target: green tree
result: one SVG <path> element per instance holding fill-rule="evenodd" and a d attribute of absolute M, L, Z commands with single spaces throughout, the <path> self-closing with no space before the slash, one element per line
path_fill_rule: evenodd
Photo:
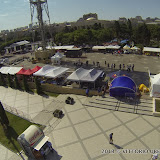
<path fill-rule="evenodd" d="M 120 25 L 118 21 L 115 21 L 114 26 L 116 37 L 119 38 L 120 36 L 120 32 L 121 30 Z"/>
<path fill-rule="evenodd" d="M 7 126 L 8 128 L 9 122 L 9 121 L 4 109 L 2 104 L 0 101 L 0 121 L 3 127 Z"/>
<path fill-rule="evenodd" d="M 14 76 L 14 81 L 15 87 L 16 89 L 20 89 L 20 87 L 16 74 Z"/>
<path fill-rule="evenodd" d="M 7 75 L 8 81 L 8 85 L 9 87 L 13 87 L 12 82 L 10 75 L 10 74 Z"/>
<path fill-rule="evenodd" d="M 2 73 L 0 71 L 0 83 L 2 86 L 6 86 L 6 83 Z"/>
<path fill-rule="evenodd" d="M 26 78 L 26 77 L 27 76 L 23 75 L 23 83 L 24 89 L 27 93 L 29 90 L 28 84 Z"/>
<path fill-rule="evenodd" d="M 128 19 L 127 24 L 129 37 L 130 39 L 131 40 L 133 32 L 132 28 L 132 24 L 130 20 L 131 19 Z"/>
<path fill-rule="evenodd" d="M 35 78 L 35 82 L 37 93 L 37 94 L 41 94 L 42 93 L 41 84 L 38 78 L 36 76 Z"/>

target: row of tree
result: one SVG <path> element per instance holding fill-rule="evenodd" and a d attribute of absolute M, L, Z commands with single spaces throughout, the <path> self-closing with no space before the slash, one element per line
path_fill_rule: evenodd
<path fill-rule="evenodd" d="M 7 77 L 8 78 L 4 77 L 4 75 L 0 73 L 0 85 L 3 86 L 7 86 L 7 85 L 12 88 L 18 89 L 22 89 L 22 88 L 26 91 L 28 91 L 26 92 L 30 91 L 29 86 L 27 82 L 27 77 L 23 75 L 23 82 L 22 86 L 20 84 L 18 80 L 16 75 L 13 76 L 15 77 L 11 77 L 10 73 L 9 75 L 8 73 Z M 41 85 L 39 80 L 36 76 L 35 78 L 35 83 L 37 94 L 41 94 L 42 92 Z"/>
<path fill-rule="evenodd" d="M 99 23 L 95 23 L 94 25 L 90 26 L 74 26 L 64 27 L 64 29 L 57 32 L 54 26 L 53 27 L 49 29 L 46 26 L 46 39 L 51 39 L 49 38 L 54 37 L 54 42 L 57 44 L 67 45 L 70 44 L 81 45 L 86 44 L 97 45 L 113 40 L 114 38 L 118 38 L 119 40 L 124 39 L 128 39 L 130 42 L 133 41 L 137 44 L 142 44 L 140 45 L 146 46 L 159 47 L 160 35 L 160 25 L 147 25 L 144 23 L 142 24 L 132 25 L 131 21 L 128 19 L 127 23 L 119 23 L 119 21 L 114 21 L 116 22 L 109 26 L 104 28 L 104 26 Z M 21 31 L 13 33 L 13 32 L 9 33 L 6 38 L 0 38 L 0 51 L 4 49 L 4 47 L 9 45 L 17 41 L 24 40 L 34 41 L 38 41 L 41 39 L 40 36 L 41 35 L 38 29 L 33 31 L 33 33 L 28 31 L 24 32 Z M 51 32 L 49 31 L 52 30 Z"/>

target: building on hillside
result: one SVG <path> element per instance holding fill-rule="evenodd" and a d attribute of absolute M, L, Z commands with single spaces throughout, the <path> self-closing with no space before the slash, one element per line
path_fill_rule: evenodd
<path fill-rule="evenodd" d="M 23 40 L 25 41 L 22 41 L 14 43 L 7 47 L 5 47 L 5 53 L 8 54 L 10 53 L 13 54 L 25 53 L 31 50 L 32 50 L 32 46 L 29 41 Z"/>

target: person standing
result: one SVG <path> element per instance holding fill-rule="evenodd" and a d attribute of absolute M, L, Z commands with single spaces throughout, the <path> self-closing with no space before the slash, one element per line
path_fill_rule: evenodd
<path fill-rule="evenodd" d="M 110 144 L 113 144 L 113 134 L 112 132 L 109 136 L 110 140 L 109 141 Z"/>
<path fill-rule="evenodd" d="M 87 88 L 86 91 L 86 95 L 88 98 L 89 94 L 89 88 Z"/>
<path fill-rule="evenodd" d="M 132 66 L 132 71 L 134 71 L 134 63 Z"/>

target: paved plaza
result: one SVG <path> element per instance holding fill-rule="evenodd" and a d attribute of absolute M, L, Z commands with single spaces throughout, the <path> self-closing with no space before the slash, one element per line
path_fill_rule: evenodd
<path fill-rule="evenodd" d="M 64 102 L 68 95 L 60 95 L 56 98 L 52 97 L 46 97 L 40 96 L 36 94 L 31 94 L 23 92 L 9 88 L 0 87 L 0 100 L 6 104 L 14 107 L 30 116 L 34 121 L 38 121 L 40 123 L 48 125 L 44 130 L 45 134 L 49 136 L 55 150 L 55 154 L 47 156 L 47 159 L 50 160 L 54 159 L 58 160 L 62 159 L 63 160 L 83 160 L 101 160 L 105 159 L 128 160 L 128 159 L 132 160 L 150 160 L 151 156 L 151 153 L 146 154 L 124 153 L 118 153 L 124 151 L 126 149 L 141 149 L 156 150 L 160 149 L 160 118 L 151 116 L 124 112 L 106 109 L 104 108 L 99 108 L 92 106 L 87 106 L 88 102 L 93 99 L 98 99 L 102 98 L 98 96 L 94 97 L 88 97 L 77 95 L 69 95 L 75 99 L 75 105 L 64 104 Z M 1 146 L 2 149 L 0 150 L 3 160 L 10 159 L 22 159 L 10 151 Z M 54 118 L 51 111 L 59 107 L 64 111 L 64 117 L 61 119 Z M 114 133 L 113 137 L 114 145 L 109 144 L 109 134 L 113 132 Z M 143 101 L 143 105 L 148 104 L 149 103 Z M 43 110 L 45 113 L 42 118 Z M 22 156 L 26 159 L 25 155 Z M 150 103 L 150 107 L 153 105 Z"/>
<path fill-rule="evenodd" d="M 152 99 L 142 99 L 138 105 L 137 112 L 134 111 L 134 105 L 122 102 L 116 111 L 116 106 L 117 100 L 109 96 L 108 94 L 103 98 L 99 96 L 88 97 L 79 95 L 64 95 L 62 94 L 57 97 L 45 97 L 37 95 L 38 94 L 29 93 L 0 86 L 0 98 L 5 108 L 14 112 L 25 118 L 33 121 L 33 122 L 42 124 L 47 126 L 44 130 L 45 134 L 49 136 L 55 150 L 53 154 L 48 155 L 47 160 L 107 160 L 105 159 L 114 160 L 150 160 L 152 153 L 155 150 L 160 152 L 160 118 L 152 116 Z M 93 68 L 93 61 L 99 61 L 102 68 L 107 72 L 111 72 L 112 71 L 105 66 L 105 61 L 111 64 L 116 62 L 116 71 L 118 68 L 119 64 L 135 64 L 135 71 L 131 73 L 138 86 L 141 82 L 148 86 L 149 84 L 149 79 L 147 71 L 149 69 L 153 75 L 160 72 L 160 67 L 159 58 L 155 57 L 140 55 L 117 55 L 98 53 L 87 53 L 84 57 L 80 59 L 84 64 L 88 59 L 89 63 L 89 68 Z M 0 145 L 1 160 L 18 160 L 22 158 L 11 151 Z M 52 113 L 56 108 L 63 109 L 64 116 L 60 119 L 54 118 Z M 26 68 L 32 68 L 37 65 L 43 66 L 43 64 L 32 64 L 26 60 L 16 66 L 23 66 Z M 65 104 L 65 100 L 69 96 L 73 97 L 75 101 L 74 105 Z M 78 58 L 69 59 L 73 62 L 64 64 L 69 67 L 77 68 L 71 64 L 80 60 Z M 113 132 L 114 133 L 113 137 L 114 145 L 109 144 L 109 134 Z M 140 149 L 144 151 L 148 151 L 148 153 L 131 153 L 132 150 L 141 152 Z M 24 155 L 23 155 L 24 159 L 28 158 Z"/>

